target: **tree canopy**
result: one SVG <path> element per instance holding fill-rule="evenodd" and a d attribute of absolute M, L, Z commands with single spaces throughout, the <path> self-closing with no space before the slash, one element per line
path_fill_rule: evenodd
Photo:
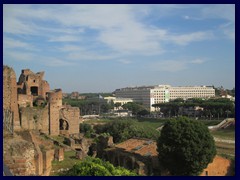
<path fill-rule="evenodd" d="M 214 140 L 207 127 L 202 123 L 198 121 L 192 120 L 185 118 L 179 118 L 167 121 L 162 130 L 157 142 L 157 148 L 159 160 L 161 165 L 171 173 L 171 175 L 199 175 L 207 166 L 212 161 L 216 154 L 216 149 Z"/>
<path fill-rule="evenodd" d="M 110 163 L 106 161 L 104 161 L 98 158 L 86 157 L 84 160 L 74 165 L 65 175 L 70 176 L 136 176 L 137 174 L 126 169 L 121 167 L 115 167 Z"/>
<path fill-rule="evenodd" d="M 115 143 L 124 141 L 130 138 L 136 137 L 143 138 L 157 139 L 159 136 L 159 131 L 149 126 L 144 125 L 141 123 L 131 119 L 118 119 L 104 125 L 99 125 L 101 126 L 96 127 L 96 133 L 100 134 L 101 133 L 107 132 L 108 133 L 112 136 Z"/>

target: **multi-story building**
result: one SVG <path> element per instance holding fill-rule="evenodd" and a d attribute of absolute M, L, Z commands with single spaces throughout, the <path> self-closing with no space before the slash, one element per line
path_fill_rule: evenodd
<path fill-rule="evenodd" d="M 148 86 L 134 87 L 130 87 L 118 89 L 116 89 L 115 93 L 117 98 L 131 98 L 134 100 L 133 101 L 142 103 L 145 107 L 151 111 L 155 111 L 156 109 L 152 106 L 153 104 L 169 102 L 171 100 L 179 98 L 187 99 L 190 98 L 207 98 L 214 97 L 215 95 L 215 89 L 211 86 L 187 86 L 173 87 L 169 85 L 157 85 L 155 86 Z"/>

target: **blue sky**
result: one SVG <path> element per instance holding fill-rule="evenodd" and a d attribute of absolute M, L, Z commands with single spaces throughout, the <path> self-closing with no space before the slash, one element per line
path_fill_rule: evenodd
<path fill-rule="evenodd" d="M 65 92 L 111 92 L 118 88 L 132 86 L 166 84 L 177 86 L 214 85 L 218 87 L 222 86 L 229 89 L 235 88 L 235 5 L 209 5 L 190 5 L 182 4 L 174 5 L 170 4 L 148 5 L 86 5 L 82 4 L 76 5 L 19 5 L 3 5 L 3 64 L 13 67 L 18 78 L 22 69 L 28 68 L 35 72 L 45 71 L 45 78 L 50 84 L 51 89 L 60 88 Z"/>

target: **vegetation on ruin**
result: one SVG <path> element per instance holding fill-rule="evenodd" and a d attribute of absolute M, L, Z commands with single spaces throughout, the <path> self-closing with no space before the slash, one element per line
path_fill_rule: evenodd
<path fill-rule="evenodd" d="M 63 161 L 59 161 L 53 160 L 52 163 L 52 170 L 51 175 L 61 175 L 66 171 L 73 167 L 76 163 L 80 161 L 78 158 L 77 160 L 75 156 L 76 152 L 74 151 L 65 151 L 64 154 L 64 159 Z M 61 169 L 62 171 L 62 172 L 60 171 Z"/>
<path fill-rule="evenodd" d="M 161 134 L 157 142 L 157 150 L 159 154 L 159 158 L 160 164 L 169 171 L 171 175 L 199 175 L 207 166 L 212 161 L 216 154 L 216 149 L 214 140 L 208 129 L 205 125 L 198 121 L 190 120 L 186 118 L 177 118 L 167 122 L 162 129 Z"/>
<path fill-rule="evenodd" d="M 69 171 L 68 171 L 63 175 L 70 176 L 136 176 L 137 174 L 126 169 L 121 167 L 115 167 L 110 163 L 106 161 L 104 161 L 98 158 L 88 157 L 86 157 L 83 161 L 79 162 L 72 167 Z"/>
<path fill-rule="evenodd" d="M 96 133 L 100 134 L 101 133 L 108 133 L 112 136 L 115 143 L 122 142 L 126 140 L 134 137 L 143 138 L 155 139 L 156 140 L 159 136 L 159 131 L 158 131 L 154 128 L 145 124 L 140 123 L 135 120 L 130 119 L 126 120 L 122 120 L 118 119 L 119 120 L 114 120 L 104 125 L 100 125 L 95 127 L 95 129 Z"/>
<path fill-rule="evenodd" d="M 85 135 L 85 137 L 90 138 L 91 137 L 91 133 L 95 132 L 94 131 L 91 126 L 90 124 L 86 123 L 81 123 L 80 126 L 80 133 L 84 133 Z"/>

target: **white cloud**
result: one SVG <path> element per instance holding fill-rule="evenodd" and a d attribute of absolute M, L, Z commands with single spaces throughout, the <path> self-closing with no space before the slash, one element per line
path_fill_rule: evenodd
<path fill-rule="evenodd" d="M 205 60 L 201 59 L 197 59 L 190 61 L 190 63 L 197 64 L 201 64 L 205 62 Z"/>
<path fill-rule="evenodd" d="M 47 6 L 41 5 L 37 6 L 23 5 L 6 5 L 4 8 L 4 32 L 12 33 L 16 34 L 20 33 L 31 34 L 37 34 L 49 37 L 49 42 L 73 42 L 78 41 L 79 36 L 76 34 L 88 32 L 86 29 L 96 30 L 96 36 L 95 41 L 98 41 L 108 46 L 109 48 L 122 53 L 136 53 L 148 55 L 155 54 L 159 54 L 164 52 L 162 44 L 166 42 L 175 43 L 179 45 L 185 45 L 195 41 L 199 41 L 204 40 L 209 37 L 209 33 L 203 32 L 195 32 L 188 34 L 171 35 L 171 32 L 162 28 L 151 27 L 147 26 L 137 18 L 136 14 L 134 14 L 134 8 L 146 7 L 142 5 L 59 5 L 55 6 L 51 5 Z M 173 9 L 182 8 L 182 6 L 176 5 L 162 5 L 160 9 Z M 144 10 L 146 17 L 150 12 L 151 8 L 148 5 Z M 50 26 L 37 25 L 36 21 L 44 21 Z M 55 32 L 60 33 L 56 36 Z"/>
<path fill-rule="evenodd" d="M 184 10 L 190 7 L 197 7 L 199 6 L 171 5 L 160 5 L 156 6 L 146 5 L 82 5 L 4 5 L 3 24 L 4 33 L 9 33 L 15 35 L 34 35 L 34 37 L 40 37 L 44 36 L 50 42 L 65 42 L 75 44 L 73 45 L 69 44 L 62 47 L 54 44 L 55 48 L 66 54 L 66 58 L 73 60 L 115 60 L 123 58 L 124 55 L 130 55 L 134 54 L 141 55 L 154 55 L 166 53 L 166 44 L 173 44 L 181 46 L 188 45 L 193 42 L 208 40 L 214 37 L 213 31 L 203 31 L 173 34 L 170 29 L 164 29 L 161 25 L 153 26 L 147 24 L 142 20 L 145 16 L 149 16 L 153 13 L 160 17 L 165 15 L 170 16 L 173 11 Z M 202 17 L 207 18 L 223 18 L 229 21 L 233 22 L 233 16 L 226 13 L 224 6 L 214 6 L 212 13 L 210 7 L 201 6 L 202 10 Z M 31 45 L 25 42 L 13 41 L 8 39 L 3 46 L 7 47 L 31 49 Z M 235 38 L 235 33 L 230 26 L 222 28 L 224 34 L 231 38 Z M 184 15 L 184 19 L 193 19 L 191 15 Z M 85 42 L 86 46 L 76 44 L 81 41 Z M 221 12 L 220 10 L 224 11 L 223 15 L 217 15 Z M 226 6 L 229 11 L 233 6 Z M 102 46 L 108 50 L 101 51 Z M 186 67 L 183 65 L 178 65 L 178 67 Z M 140 10 L 135 12 L 136 8 Z M 137 16 L 141 13 L 141 17 Z M 98 45 L 92 45 L 94 43 Z"/>
<path fill-rule="evenodd" d="M 80 40 L 80 38 L 76 36 L 64 35 L 66 36 L 63 36 L 53 37 L 49 39 L 49 42 L 75 42 Z"/>

